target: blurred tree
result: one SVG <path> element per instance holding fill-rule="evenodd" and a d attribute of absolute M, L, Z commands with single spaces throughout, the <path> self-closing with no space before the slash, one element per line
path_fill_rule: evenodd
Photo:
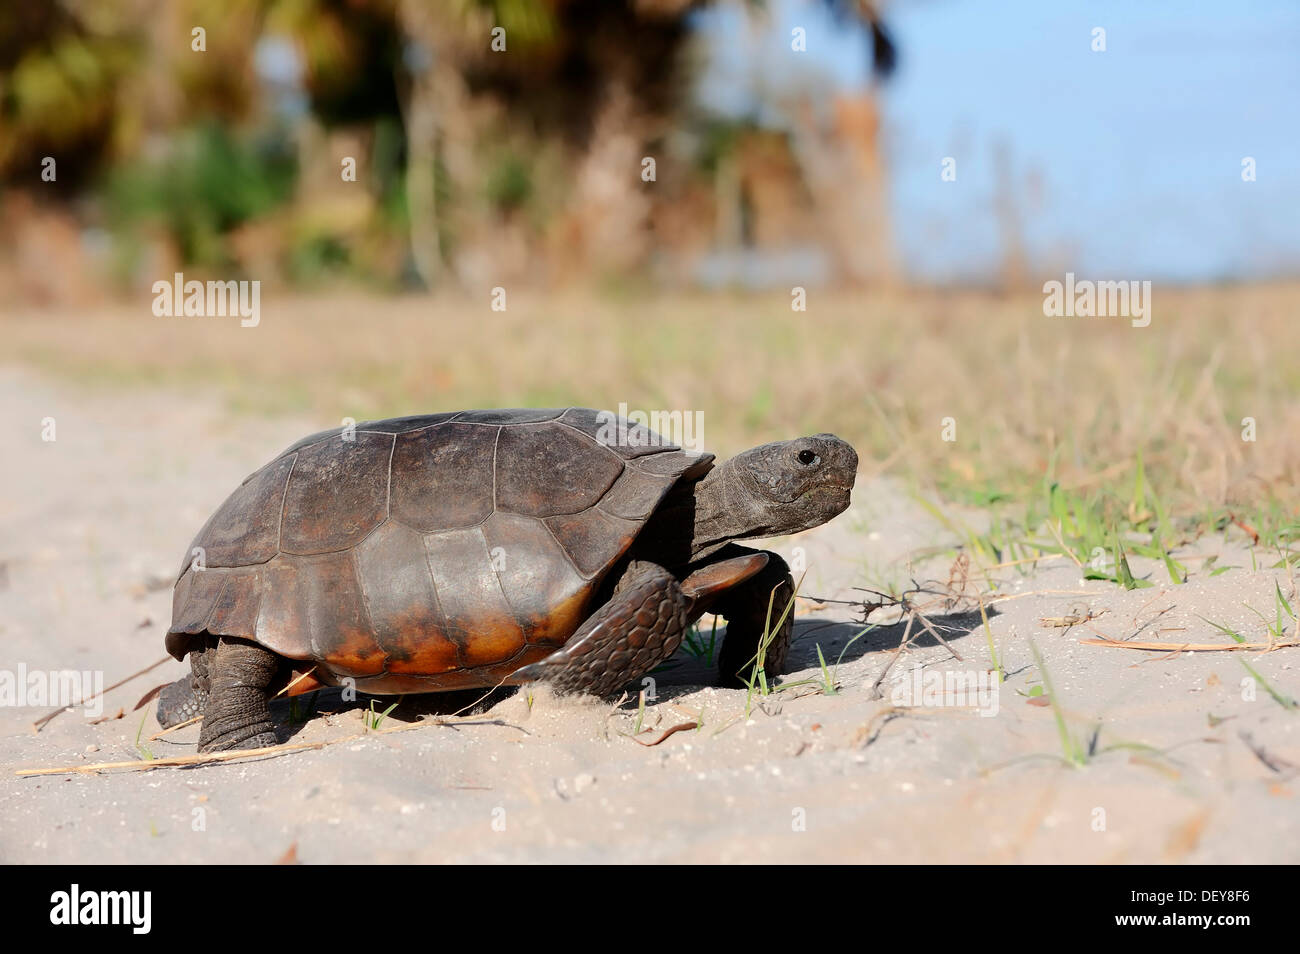
<path fill-rule="evenodd" d="M 122 233 L 150 223 L 160 223 L 176 244 L 182 261 L 222 267 L 234 264 L 222 239 L 227 233 L 282 206 L 291 196 L 296 172 L 294 155 L 280 141 L 235 138 L 226 126 L 209 119 L 178 137 L 169 153 L 155 160 L 122 164 L 109 176 L 105 191 L 107 224 Z"/>
<path fill-rule="evenodd" d="M 408 184 L 416 258 L 426 282 L 437 282 L 443 260 L 450 261 L 459 280 L 471 283 L 487 277 L 480 263 L 493 261 L 492 209 L 481 204 L 500 174 L 484 164 L 475 147 L 489 132 L 493 117 L 475 108 L 486 101 L 498 107 L 497 113 L 564 158 L 566 189 L 544 239 L 554 271 L 564 271 L 562 258 L 593 272 L 626 272 L 644 264 L 650 247 L 649 225 L 653 199 L 667 190 L 647 190 L 638 175 L 643 157 L 654 155 L 680 121 L 687 96 L 683 53 L 691 34 L 689 14 L 709 0 L 454 0 L 438 8 L 415 0 L 400 0 L 400 21 L 409 41 L 407 65 L 413 76 L 405 114 L 412 153 Z M 814 186 L 832 167 L 845 176 L 879 172 L 879 163 L 859 156 L 864 146 L 875 149 L 874 129 L 847 146 L 848 155 L 828 158 L 826 138 L 803 137 L 799 157 L 806 157 Z M 873 70 L 880 78 L 892 71 L 897 56 L 873 4 L 864 0 L 823 0 L 840 15 L 856 17 L 867 26 Z M 851 203 L 858 212 L 883 215 L 879 174 L 868 186 L 874 198 Z M 847 247 L 839 257 L 857 278 L 872 272 Z M 841 228 L 830 233 L 838 244 L 849 245 L 872 223 L 859 221 L 859 231 Z M 888 243 L 879 235 L 866 243 L 874 254 Z M 827 189 L 813 189 L 820 202 L 835 205 Z"/>
<path fill-rule="evenodd" d="M 640 179 L 642 157 L 666 154 L 669 134 L 680 127 L 687 98 L 686 57 L 691 12 L 709 0 L 173 0 L 50 0 L 34 4 L 11 3 L 0 23 L 0 181 L 36 190 L 41 156 L 58 156 L 60 181 L 78 185 L 112 164 L 110 218 L 118 224 L 160 220 L 184 260 L 231 262 L 224 235 L 289 201 L 295 166 L 269 141 L 268 131 L 298 142 L 298 178 L 305 172 L 303 149 L 325 149 L 334 128 L 353 130 L 350 140 L 368 151 L 366 178 L 386 227 L 408 226 L 412 261 L 427 285 L 447 276 L 469 286 L 530 270 L 534 273 L 626 273 L 647 263 L 653 206 L 673 202 L 671 188 L 649 188 Z M 308 112 L 292 121 L 325 129 L 325 134 L 288 131 L 257 71 L 257 53 L 269 35 L 292 37 Z M 868 24 L 874 65 L 882 72 L 893 66 L 893 48 L 866 0 L 823 0 Z M 830 143 L 807 136 L 797 154 L 812 179 L 829 170 L 874 169 L 872 162 L 825 161 Z M 338 236 L 312 232 L 312 262 L 344 261 Z M 206 32 L 202 53 L 191 46 L 197 28 Z M 834 205 L 833 191 L 814 187 L 812 194 Z M 852 236 L 848 223 L 830 234 Z"/>
<path fill-rule="evenodd" d="M 138 67 L 142 46 L 135 35 L 132 5 L 120 3 L 102 5 L 47 2 L 8 4 L 0 23 L 0 182 L 33 190 L 41 188 L 41 160 L 46 156 L 56 156 L 58 181 L 71 188 L 83 182 L 97 169 L 104 155 L 129 135 L 130 115 L 121 108 L 120 95 L 128 75 Z M 73 195 L 73 188 L 45 189 L 44 195 Z"/>

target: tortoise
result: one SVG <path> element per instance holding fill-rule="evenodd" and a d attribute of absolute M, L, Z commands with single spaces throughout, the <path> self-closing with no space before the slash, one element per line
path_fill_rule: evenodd
<path fill-rule="evenodd" d="M 449 412 L 369 422 L 305 437 L 246 479 L 198 531 L 177 577 L 166 648 L 177 660 L 191 659 L 191 674 L 161 690 L 157 720 L 166 727 L 203 714 L 199 752 L 276 745 L 268 704 L 271 697 L 339 685 L 370 694 L 404 694 L 549 682 L 557 691 L 608 695 L 651 671 L 677 650 L 690 624 L 709 611 L 728 621 L 719 658 L 719 683 L 738 687 L 770 620 L 779 618 L 795 591 L 789 568 L 778 554 L 741 547 L 735 540 L 793 533 L 822 524 L 848 508 L 858 459 L 851 445 L 828 433 L 757 446 L 715 467 L 713 454 L 687 451 L 639 423 L 591 408 Z M 792 611 L 770 635 L 764 658 L 766 672 L 782 672 L 793 628 Z"/>

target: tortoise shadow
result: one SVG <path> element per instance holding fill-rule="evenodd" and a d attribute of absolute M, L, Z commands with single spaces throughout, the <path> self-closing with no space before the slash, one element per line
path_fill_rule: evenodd
<path fill-rule="evenodd" d="M 791 672 L 820 667 L 818 652 L 819 646 L 828 666 L 836 661 L 849 662 L 867 655 L 899 647 L 907 633 L 907 618 L 880 625 L 863 632 L 870 625 L 859 622 L 824 622 L 813 620 L 797 622 L 787 668 Z M 946 642 L 954 646 L 962 640 L 979 633 L 983 624 L 979 610 L 938 614 L 927 613 L 925 617 Z M 928 648 L 940 646 L 940 641 L 919 623 L 912 626 L 910 642 L 913 647 Z M 998 613 L 995 607 L 987 607 L 986 611 L 991 621 Z"/>
<path fill-rule="evenodd" d="M 795 630 L 787 662 L 787 674 L 820 669 L 819 648 L 828 666 L 854 661 L 868 655 L 897 648 L 901 644 L 907 629 L 906 620 L 876 625 L 854 621 L 833 621 L 801 618 L 795 622 Z M 666 663 L 653 673 L 660 685 L 666 687 L 695 687 L 715 684 L 717 677 L 716 654 L 726 635 L 726 628 L 720 628 L 712 654 L 706 646 L 703 652 L 695 652 L 685 645 Z M 926 618 L 951 646 L 982 630 L 982 618 L 977 610 L 942 614 L 927 614 Z M 920 648 L 940 646 L 939 641 L 923 627 L 916 623 L 911 634 L 911 645 Z M 995 607 L 986 607 L 990 620 L 999 614 Z"/>
<path fill-rule="evenodd" d="M 281 743 L 293 739 L 313 720 L 322 716 L 339 716 L 349 720 L 355 718 L 357 731 L 361 728 L 363 714 L 372 711 L 386 723 L 414 724 L 430 716 L 447 716 L 485 713 L 494 706 L 517 691 L 517 687 L 503 687 L 491 690 L 474 689 L 392 696 L 371 695 L 358 692 L 355 699 L 346 700 L 341 688 L 326 688 L 310 693 L 290 699 L 276 699 L 271 702 L 271 716 Z"/>

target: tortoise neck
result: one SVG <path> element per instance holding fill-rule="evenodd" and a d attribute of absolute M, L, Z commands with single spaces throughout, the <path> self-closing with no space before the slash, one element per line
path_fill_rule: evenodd
<path fill-rule="evenodd" d="M 732 462 L 728 461 L 712 470 L 694 485 L 694 528 L 691 547 L 691 560 L 697 560 L 708 555 L 735 539 L 758 535 L 755 531 L 761 529 L 761 519 L 742 480 L 732 467 Z"/>

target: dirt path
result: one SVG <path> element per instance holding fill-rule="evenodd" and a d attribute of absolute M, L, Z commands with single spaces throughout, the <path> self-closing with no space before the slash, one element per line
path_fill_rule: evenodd
<path fill-rule="evenodd" d="M 1227 642 L 1201 616 L 1263 639 L 1258 611 L 1272 618 L 1276 584 L 1295 602 L 1292 584 L 1281 571 L 1253 570 L 1251 554 L 1206 539 L 1191 550 L 1218 553 L 1229 573 L 1129 592 L 1081 578 L 1072 562 L 1045 562 L 1030 577 L 1004 570 L 1008 598 L 994 604 L 990 622 L 1008 677 L 995 694 L 958 707 L 952 694 L 906 699 L 902 687 L 925 688 L 927 679 L 986 673 L 991 661 L 978 614 L 938 615 L 961 662 L 927 636 L 901 657 L 881 699 L 871 691 L 902 637 L 902 624 L 885 624 L 851 644 L 836 672 L 839 693 L 820 693 L 817 648 L 833 661 L 858 629 L 848 608 L 800 611 L 794 681 L 814 680 L 747 708 L 744 693 L 699 687 L 708 661 L 679 653 L 644 721 L 659 731 L 690 720 L 704 725 L 647 747 L 630 738 L 636 711 L 590 700 L 506 697 L 478 724 L 382 734 L 254 762 L 137 773 L 17 778 L 12 769 L 138 759 L 136 738 L 157 732 L 151 708 L 129 712 L 143 691 L 184 671 L 173 661 L 107 696 L 103 723 L 68 712 L 34 735 L 30 725 L 46 708 L 0 706 L 0 861 L 271 862 L 293 849 L 303 862 L 412 861 L 1088 861 L 1294 862 L 1300 859 L 1300 715 L 1271 696 L 1300 697 L 1300 652 L 1154 654 L 1080 644 L 1097 631 L 1118 638 Z M 331 421 L 234 418 L 200 394 L 89 391 L 0 367 L 6 465 L 0 473 L 0 671 L 88 670 L 110 683 L 161 657 L 173 575 L 194 529 L 244 476 L 300 436 Z M 853 598 L 853 585 L 944 570 L 900 563 L 909 552 L 951 540 L 897 486 L 880 478 L 859 485 L 853 510 L 826 528 L 777 545 L 789 558 L 801 544 L 809 570 L 803 591 L 820 597 Z M 324 699 L 321 714 L 295 729 L 294 742 L 326 741 L 362 731 L 361 708 Z M 1070 735 L 1089 757 L 1084 768 L 1065 767 L 1054 709 L 1030 694 L 1042 683 L 1029 640 L 1040 649 Z M 192 753 L 197 727 L 144 744 L 156 756 Z M 1044 627 L 1041 620 L 1080 611 L 1101 615 L 1074 629 Z M 409 724 L 429 708 L 405 704 L 385 726 Z M 55 418 L 56 441 L 40 439 L 46 417 Z M 1135 563 L 1134 571 L 1164 581 L 1163 571 Z M 1256 684 L 1243 659 L 1268 682 Z"/>

